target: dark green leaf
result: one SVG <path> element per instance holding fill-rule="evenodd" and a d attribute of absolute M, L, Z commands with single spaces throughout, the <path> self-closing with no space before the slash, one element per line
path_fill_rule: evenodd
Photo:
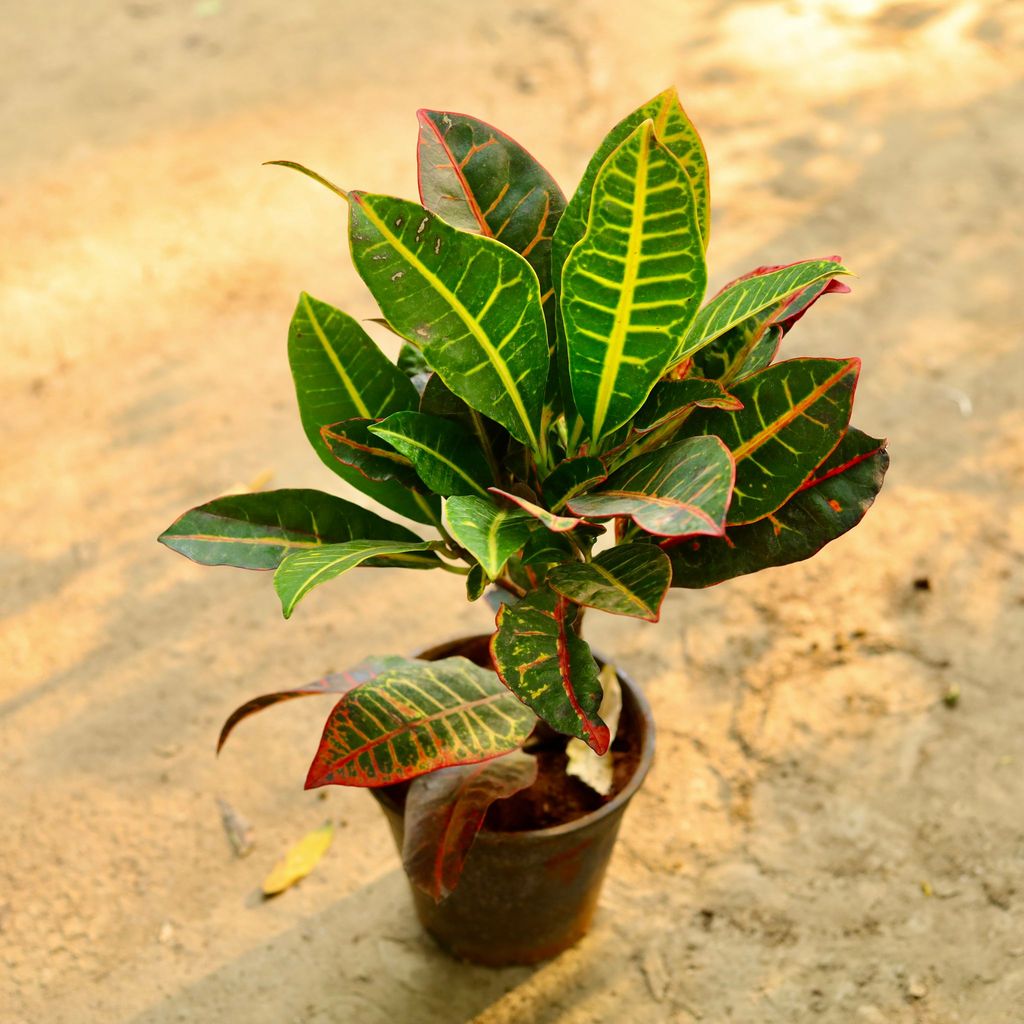
<path fill-rule="evenodd" d="M 471 566 L 466 578 L 467 599 L 472 602 L 478 600 L 485 592 L 489 582 L 488 577 L 482 566 L 478 563 Z"/>
<path fill-rule="evenodd" d="M 422 484 L 409 459 L 398 453 L 368 429 L 378 421 L 369 419 L 351 419 L 324 426 L 321 430 L 322 439 L 335 458 L 342 464 L 356 469 L 370 480 L 380 481 L 394 479 L 409 489 L 422 489 Z"/>
<path fill-rule="evenodd" d="M 523 547 L 534 526 L 533 520 L 527 513 L 497 508 L 492 501 L 472 495 L 450 497 L 445 506 L 445 515 L 452 537 L 477 559 L 492 580 L 500 575 L 509 557 Z"/>
<path fill-rule="evenodd" d="M 729 527 L 722 538 L 694 538 L 665 544 L 672 563 L 672 587 L 704 588 L 734 577 L 806 559 L 859 523 L 880 489 L 889 460 L 882 441 L 871 438 L 855 428 L 850 428 L 843 441 L 800 490 L 772 515 L 746 526 Z"/>
<path fill-rule="evenodd" d="M 375 787 L 403 781 L 452 765 L 481 762 L 518 749 L 532 732 L 536 717 L 507 690 L 495 674 L 459 656 L 432 662 L 409 661 L 346 693 L 332 711 L 305 784 L 307 790 L 328 784 Z"/>
<path fill-rule="evenodd" d="M 669 587 L 672 570 L 668 558 L 657 546 L 647 543 L 630 543 L 616 546 L 600 553 L 590 562 L 573 562 L 554 567 L 546 578 L 550 587 L 573 602 L 616 614 L 637 617 L 653 622 L 658 621 L 661 604 Z"/>
<path fill-rule="evenodd" d="M 199 563 L 209 565 L 227 565 L 250 569 L 274 569 L 288 554 L 353 540 L 371 538 L 415 543 L 422 540 L 411 531 L 341 498 L 314 490 L 302 489 L 284 489 L 219 498 L 186 512 L 159 537 L 160 542 Z"/>
<path fill-rule="evenodd" d="M 688 377 L 681 380 L 661 381 L 655 386 L 647 400 L 632 422 L 637 431 L 648 431 L 681 416 L 693 407 L 736 409 L 741 407 L 739 400 L 725 390 L 721 383 L 697 377 Z"/>
<path fill-rule="evenodd" d="M 574 529 L 581 524 L 581 520 L 572 516 L 558 515 L 518 494 L 491 486 L 490 492 L 516 505 L 526 513 L 538 520 L 549 530 L 557 532 L 564 532 Z"/>
<path fill-rule="evenodd" d="M 571 498 L 592 488 L 607 478 L 607 472 L 603 463 L 595 457 L 589 455 L 561 461 L 544 480 L 542 486 L 545 501 L 550 509 L 556 512 Z"/>
<path fill-rule="evenodd" d="M 526 704 L 556 731 L 583 739 L 599 754 L 604 754 L 610 742 L 609 730 L 598 714 L 603 695 L 597 665 L 586 642 L 572 628 L 579 609 L 561 596 L 545 589 L 534 591 L 512 606 L 506 605 L 499 610 L 496 621 L 498 629 L 491 642 L 492 656 L 501 679 Z"/>

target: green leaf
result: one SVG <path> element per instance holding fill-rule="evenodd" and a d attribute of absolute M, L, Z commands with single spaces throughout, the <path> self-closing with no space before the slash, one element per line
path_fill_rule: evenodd
<path fill-rule="evenodd" d="M 741 411 L 701 410 L 688 419 L 685 429 L 688 434 L 715 434 L 730 448 L 736 467 L 735 490 L 727 521 L 730 526 L 749 524 L 779 509 L 838 444 L 848 425 L 860 364 L 859 359 L 799 359 L 789 360 L 770 366 L 731 386 L 733 395 L 743 403 Z"/>
<path fill-rule="evenodd" d="M 538 277 L 542 302 L 552 306 L 551 259 L 551 237 L 565 205 L 565 198 L 555 180 L 520 144 L 489 124 L 469 116 L 447 111 L 419 110 L 418 178 L 422 205 L 458 228 L 494 237 L 527 259 Z"/>
<path fill-rule="evenodd" d="M 526 513 L 539 521 L 549 530 L 556 532 L 566 532 L 575 528 L 581 524 L 581 519 L 569 516 L 560 516 L 520 495 L 512 492 L 493 487 L 488 490 L 493 494 L 499 496 L 516 505 Z"/>
<path fill-rule="evenodd" d="M 331 713 L 305 783 L 307 790 L 328 784 L 375 787 L 407 780 L 447 766 L 485 761 L 520 748 L 532 731 L 536 717 L 506 689 L 496 675 L 459 656 L 432 662 L 408 661 L 403 667 L 393 668 L 344 695 Z"/>
<path fill-rule="evenodd" d="M 825 545 L 858 525 L 880 489 L 889 460 L 883 441 L 871 438 L 855 428 L 850 428 L 840 445 L 798 492 L 773 514 L 749 525 L 728 528 L 723 538 L 694 538 L 665 544 L 665 549 L 672 562 L 672 587 L 703 588 L 742 575 L 811 558 Z"/>
<path fill-rule="evenodd" d="M 689 412 L 693 407 L 735 409 L 743 407 L 737 398 L 726 391 L 720 382 L 696 377 L 688 377 L 681 380 L 660 381 L 654 388 L 644 405 L 634 418 L 633 425 L 636 430 L 643 432 L 649 431 Z"/>
<path fill-rule="evenodd" d="M 276 568 L 285 557 L 293 553 L 364 538 L 418 543 L 421 539 L 405 527 L 392 523 L 353 503 L 332 495 L 310 489 L 283 489 L 220 498 L 194 508 L 179 517 L 159 538 L 160 542 L 191 559 L 204 565 L 228 565 L 241 568 L 265 570 Z"/>
<path fill-rule="evenodd" d="M 742 322 L 693 355 L 690 372 L 717 381 L 727 388 L 733 381 L 742 379 L 770 364 L 777 354 L 783 335 L 782 327 L 768 322 L 763 312 Z M 773 310 L 768 313 L 769 317 L 773 314 Z"/>
<path fill-rule="evenodd" d="M 699 534 L 721 535 L 732 491 L 734 472 L 733 460 L 724 444 L 716 437 L 693 437 L 636 457 L 615 471 L 597 490 L 570 500 L 568 507 L 575 514 L 588 517 L 630 516 L 639 527 L 650 533 L 663 536 Z"/>
<path fill-rule="evenodd" d="M 510 560 L 508 568 L 509 574 L 514 581 L 528 590 L 536 589 L 542 585 L 551 566 L 577 561 L 576 551 L 563 534 L 543 530 L 532 534 L 519 558 Z"/>
<path fill-rule="evenodd" d="M 450 497 L 445 504 L 445 515 L 451 536 L 477 559 L 492 580 L 500 575 L 509 557 L 523 547 L 533 528 L 533 519 L 526 513 L 497 508 L 492 501 L 471 495 Z"/>
<path fill-rule="evenodd" d="M 421 350 L 416 346 L 406 341 L 403 341 L 396 359 L 396 366 L 415 384 L 417 379 L 425 379 L 432 371 Z M 386 320 L 381 321 L 386 324 Z"/>
<path fill-rule="evenodd" d="M 387 507 L 418 522 L 436 523 L 441 510 L 437 498 L 411 492 L 394 480 L 372 481 L 353 467 L 339 463 L 319 433 L 324 425 L 354 418 L 376 418 L 418 406 L 418 394 L 412 383 L 381 351 L 356 321 L 341 311 L 302 292 L 289 328 L 288 357 L 295 385 L 301 421 L 307 437 L 322 461 L 350 484 Z"/>
<path fill-rule="evenodd" d="M 612 151 L 646 120 L 653 120 L 657 136 L 684 167 L 688 174 L 697 204 L 701 235 L 706 248 L 710 227 L 708 177 L 706 157 L 699 137 L 681 106 L 675 89 L 669 89 L 656 96 L 618 123 L 607 135 L 589 162 L 578 187 L 569 201 L 556 229 L 553 240 L 552 257 L 557 289 L 561 269 L 572 247 L 583 237 L 590 212 L 594 184 L 599 172 Z"/>
<path fill-rule="evenodd" d="M 438 564 L 436 557 L 423 555 L 413 556 L 412 552 L 429 552 L 431 545 L 425 542 L 419 543 L 377 540 L 356 540 L 338 544 L 325 545 L 321 547 L 288 555 L 277 568 L 274 577 L 274 586 L 281 600 L 284 617 L 289 618 L 298 602 L 313 588 L 371 560 L 376 565 L 415 568 L 431 568 Z"/>
<path fill-rule="evenodd" d="M 673 360 L 674 352 L 697 312 L 706 284 L 706 269 L 691 185 L 677 159 L 656 140 L 651 121 L 646 121 L 611 154 L 596 179 L 587 231 L 568 257 L 562 275 L 561 310 L 574 403 L 593 439 L 599 439 L 629 421 Z"/>
<path fill-rule="evenodd" d="M 436 494 L 447 496 L 476 493 L 487 499 L 487 488 L 491 481 L 491 472 L 486 458 L 478 443 L 458 423 L 446 418 L 415 412 L 401 412 L 393 415 L 370 427 L 370 431 L 410 459 L 424 483 Z"/>
<path fill-rule="evenodd" d="M 561 461 L 555 468 L 542 482 L 542 488 L 545 501 L 552 510 L 556 512 L 570 499 L 604 481 L 607 477 L 607 472 L 601 460 L 591 455 Z"/>
<path fill-rule="evenodd" d="M 668 558 L 657 546 L 647 543 L 632 543 L 618 545 L 600 553 L 589 563 L 574 562 L 557 566 L 548 574 L 547 583 L 551 588 L 573 602 L 616 614 L 641 618 L 655 623 L 658 619 L 662 602 L 668 590 L 671 577 L 671 566 Z"/>
<path fill-rule="evenodd" d="M 676 351 L 673 363 L 679 363 L 748 318 L 781 302 L 797 290 L 825 279 L 851 273 L 848 269 L 831 260 L 807 260 L 766 273 L 742 278 L 725 288 L 700 310 Z"/>
<path fill-rule="evenodd" d="M 421 489 L 422 485 L 409 459 L 398 453 L 370 432 L 369 428 L 378 421 L 370 419 L 351 419 L 321 427 L 321 437 L 333 456 L 342 464 L 357 470 L 368 479 L 378 481 L 394 479 L 409 489 Z"/>
<path fill-rule="evenodd" d="M 487 574 L 482 566 L 478 563 L 471 566 L 466 577 L 466 581 L 467 599 L 472 602 L 478 600 L 485 592 L 489 582 Z"/>
<path fill-rule="evenodd" d="M 411 882 L 438 902 L 450 894 L 458 883 L 466 857 L 492 803 L 509 797 L 534 784 L 538 773 L 538 759 L 519 750 L 488 761 L 447 768 L 416 778 L 410 786 L 405 804 L 402 858 L 404 868 Z"/>
<path fill-rule="evenodd" d="M 459 231 L 415 203 L 389 197 L 355 192 L 351 194 L 350 241 L 354 263 L 390 323 L 404 337 L 417 344 L 451 390 L 471 406 L 505 426 L 517 439 L 537 449 L 549 358 L 546 330 L 536 274 L 523 258 L 494 239 Z"/>
<path fill-rule="evenodd" d="M 497 631 L 491 641 L 491 651 L 499 676 L 512 691 L 555 730 L 582 739 L 599 754 L 606 753 L 610 740 L 609 730 L 598 714 L 603 694 L 596 663 L 587 644 L 572 628 L 579 610 L 564 598 L 547 589 L 532 591 L 513 606 L 503 605 L 496 616 Z"/>

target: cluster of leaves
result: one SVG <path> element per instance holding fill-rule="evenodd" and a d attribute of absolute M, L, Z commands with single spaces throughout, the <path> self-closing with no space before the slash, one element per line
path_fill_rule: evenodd
<path fill-rule="evenodd" d="M 352 261 L 380 307 L 382 323 L 405 342 L 393 364 L 352 317 L 304 293 L 289 332 L 289 355 L 303 427 L 319 456 L 333 471 L 381 505 L 437 532 L 432 540 L 335 496 L 308 490 L 283 490 L 218 499 L 186 513 L 160 537 L 165 544 L 201 563 L 271 570 L 286 617 L 310 589 L 359 565 L 442 570 L 464 574 L 470 600 L 494 583 L 505 593 L 491 650 L 500 678 L 461 660 L 392 663 L 344 695 L 331 716 L 307 784 L 382 785 L 507 755 L 521 746 L 536 716 L 603 754 L 609 743 L 596 662 L 577 628 L 584 607 L 655 621 L 669 587 L 704 587 L 745 573 L 806 558 L 858 523 L 880 487 L 887 460 L 883 443 L 848 425 L 860 361 L 853 359 L 791 359 L 773 364 L 782 337 L 823 293 L 848 290 L 836 280 L 847 272 L 835 257 L 756 269 L 704 302 L 710 215 L 705 149 L 672 89 L 625 117 L 603 140 L 570 200 L 528 152 L 501 131 L 466 115 L 421 110 L 418 158 L 421 203 L 341 188 L 294 163 L 347 201 Z"/>

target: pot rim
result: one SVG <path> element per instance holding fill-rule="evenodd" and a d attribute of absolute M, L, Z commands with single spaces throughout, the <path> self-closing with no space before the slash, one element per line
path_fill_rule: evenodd
<path fill-rule="evenodd" d="M 617 676 L 635 701 L 644 724 L 644 731 L 639 762 L 628 782 L 611 800 L 592 811 L 562 824 L 542 828 L 516 831 L 500 831 L 481 828 L 475 839 L 475 843 L 534 842 L 554 838 L 583 829 L 622 808 L 637 792 L 647 775 L 653 760 L 655 737 L 654 721 L 649 702 L 637 683 L 626 673 L 616 665 Z M 458 638 L 423 651 L 419 656 L 481 638 L 484 634 Z M 391 796 L 380 789 L 372 789 L 374 796 L 398 810 Z M 602 665 L 609 660 L 593 650 L 594 658 Z"/>

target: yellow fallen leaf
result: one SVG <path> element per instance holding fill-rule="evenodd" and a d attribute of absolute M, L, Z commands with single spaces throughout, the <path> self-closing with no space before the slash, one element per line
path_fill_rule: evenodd
<path fill-rule="evenodd" d="M 316 866 L 329 848 L 333 835 L 334 825 L 328 821 L 320 828 L 308 834 L 288 850 L 283 860 L 278 863 L 263 882 L 262 889 L 264 896 L 273 896 L 287 889 L 308 875 Z"/>

